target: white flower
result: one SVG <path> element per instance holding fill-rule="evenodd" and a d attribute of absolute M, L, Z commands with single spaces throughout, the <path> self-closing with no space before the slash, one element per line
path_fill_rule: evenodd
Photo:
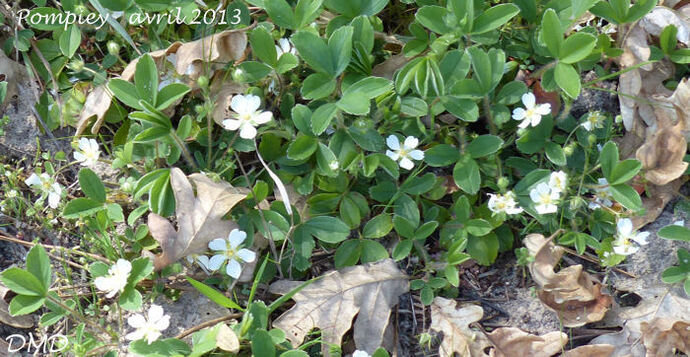
<path fill-rule="evenodd" d="M 337 170 L 339 168 L 339 164 L 338 160 L 334 160 L 329 163 L 329 168 L 332 170 Z"/>
<path fill-rule="evenodd" d="M 124 336 L 128 340 L 133 340 L 146 339 L 148 344 L 150 344 L 156 340 L 162 335 L 161 332 L 168 328 L 170 321 L 170 315 L 164 315 L 164 311 L 162 307 L 158 305 L 152 304 L 147 314 L 148 319 L 140 314 L 134 314 L 128 318 L 127 323 L 136 330 Z"/>
<path fill-rule="evenodd" d="M 107 292 L 106 297 L 111 298 L 116 294 L 123 291 L 127 284 L 128 278 L 132 269 L 132 266 L 130 262 L 124 259 L 119 259 L 108 271 L 108 275 L 99 277 L 94 280 L 94 284 L 98 290 Z"/>
<path fill-rule="evenodd" d="M 257 134 L 256 127 L 272 120 L 273 113 L 266 111 L 263 112 L 259 110 L 261 104 L 261 100 L 258 96 L 252 95 L 237 95 L 232 98 L 231 105 L 232 110 L 238 114 L 233 118 L 228 118 L 223 121 L 223 126 L 228 130 L 234 131 L 240 129 L 240 138 L 247 139 L 253 139 Z"/>
<path fill-rule="evenodd" d="M 191 254 L 193 255 L 187 255 L 186 259 L 189 264 L 193 264 L 196 262 L 204 271 L 208 273 L 211 269 L 209 269 L 209 262 L 210 260 L 208 256 L 204 255 Z"/>
<path fill-rule="evenodd" d="M 399 140 L 395 135 L 391 135 L 387 138 L 386 142 L 390 150 L 386 150 L 386 155 L 395 161 L 400 161 L 399 166 L 410 171 L 414 166 L 413 160 L 424 160 L 424 152 L 416 149 L 419 143 L 418 139 L 412 136 L 408 136 L 401 147 Z"/>
<path fill-rule="evenodd" d="M 522 213 L 523 209 L 517 206 L 517 202 L 515 200 L 515 194 L 511 191 L 509 191 L 504 194 L 488 194 L 489 196 L 488 207 L 494 214 L 504 212 L 507 214 L 517 214 Z"/>
<path fill-rule="evenodd" d="M 53 180 L 48 174 L 44 173 L 43 172 L 40 176 L 34 173 L 24 181 L 29 186 L 37 188 L 41 191 L 41 197 L 47 196 L 49 205 L 53 209 L 57 208 L 61 198 L 62 190 L 62 186 L 55 182 Z"/>
<path fill-rule="evenodd" d="M 567 174 L 561 170 L 557 172 L 552 172 L 550 176 L 548 185 L 551 189 L 559 194 L 566 191 L 567 187 Z"/>
<path fill-rule="evenodd" d="M 613 249 L 616 254 L 623 255 L 628 255 L 633 254 L 639 250 L 639 247 L 633 244 L 634 241 L 638 245 L 644 245 L 648 244 L 646 239 L 649 235 L 649 232 L 643 232 L 639 233 L 634 231 L 632 221 L 627 218 L 618 220 L 617 225 L 617 233 L 615 241 L 613 243 Z"/>
<path fill-rule="evenodd" d="M 276 46 L 277 57 L 279 60 L 281 56 L 285 53 L 290 53 L 294 55 L 297 55 L 297 51 L 287 38 L 282 38 L 278 40 L 278 44 Z"/>
<path fill-rule="evenodd" d="M 359 350 L 355 350 L 352 355 L 352 357 L 372 357 L 365 351 Z"/>
<path fill-rule="evenodd" d="M 593 111 L 595 112 L 590 112 L 585 120 L 581 125 L 586 131 L 591 131 L 597 128 L 601 128 L 605 117 L 600 111 Z"/>
<path fill-rule="evenodd" d="M 557 209 L 556 203 L 559 198 L 559 193 L 551 189 L 551 187 L 547 183 L 543 182 L 530 191 L 530 197 L 534 203 L 536 203 L 535 210 L 540 214 L 544 214 L 555 213 Z"/>
<path fill-rule="evenodd" d="M 98 142 L 94 139 L 80 138 L 78 146 L 79 150 L 74 152 L 74 158 L 84 166 L 91 166 L 96 164 L 100 156 L 100 150 Z"/>
<path fill-rule="evenodd" d="M 610 208 L 613 204 L 612 197 L 608 183 L 608 181 L 604 178 L 599 178 L 598 181 L 598 186 L 600 187 L 595 187 L 595 198 L 594 202 L 590 202 L 588 206 L 592 210 L 600 208 L 602 205 Z"/>
<path fill-rule="evenodd" d="M 536 127 L 540 122 L 542 116 L 551 113 L 551 105 L 547 103 L 536 105 L 536 98 L 533 93 L 525 93 L 522 97 L 522 101 L 525 107 L 526 108 L 515 108 L 511 117 L 516 120 L 522 121 L 519 125 L 520 128 L 526 128 L 531 125 Z"/>
<path fill-rule="evenodd" d="M 238 259 L 248 263 L 256 260 L 256 253 L 248 249 L 236 249 L 243 243 L 247 236 L 246 232 L 234 228 L 229 234 L 227 239 L 219 238 L 213 240 L 208 245 L 210 249 L 222 253 L 217 254 L 210 258 L 207 267 L 211 270 L 218 270 L 227 259 L 226 273 L 230 276 L 236 279 L 240 276 L 242 268 Z"/>

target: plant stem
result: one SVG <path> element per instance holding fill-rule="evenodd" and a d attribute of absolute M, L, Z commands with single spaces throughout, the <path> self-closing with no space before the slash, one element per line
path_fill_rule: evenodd
<path fill-rule="evenodd" d="M 499 132 L 493 120 L 493 117 L 491 112 L 490 101 L 487 94 L 483 99 L 483 107 L 485 114 L 486 119 L 489 125 L 489 130 L 492 135 L 495 135 Z M 497 173 L 498 178 L 502 177 L 502 163 L 500 158 L 497 153 L 496 157 Z"/>
<path fill-rule="evenodd" d="M 90 320 L 86 319 L 82 314 L 71 308 L 58 299 L 54 298 L 47 294 L 46 298 L 62 308 L 67 311 L 81 322 L 92 327 L 113 338 L 117 338 L 117 336 L 114 332 L 110 332 L 106 330 L 106 329 Z"/>
<path fill-rule="evenodd" d="M 173 139 L 178 147 L 181 151 L 183 156 L 190 166 L 191 166 L 195 169 L 199 169 L 196 163 L 183 140 L 177 135 L 175 131 L 171 129 L 170 134 L 170 135 Z"/>

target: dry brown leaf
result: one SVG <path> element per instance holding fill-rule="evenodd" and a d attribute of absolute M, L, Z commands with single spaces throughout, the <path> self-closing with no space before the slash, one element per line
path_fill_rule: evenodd
<path fill-rule="evenodd" d="M 688 167 L 688 163 L 683 161 L 685 155 L 687 151 L 687 143 L 682 131 L 684 127 L 684 122 L 680 121 L 676 125 L 662 128 L 647 138 L 645 144 L 638 149 L 636 153 L 636 157 L 642 164 L 643 169 L 645 169 L 645 178 L 655 185 L 665 185 L 681 176 Z"/>
<path fill-rule="evenodd" d="M 517 328 L 509 327 L 497 329 L 488 335 L 489 340 L 494 344 L 494 348 L 490 352 L 490 357 L 508 357 L 519 356 L 542 357 L 550 357 L 559 352 L 562 351 L 568 339 L 566 334 L 558 331 L 550 332 L 540 336 L 527 333 Z"/>
<path fill-rule="evenodd" d="M 540 287 L 538 295 L 542 303 L 557 312 L 565 327 L 578 327 L 590 322 L 598 321 L 602 319 L 612 302 L 612 297 L 601 293 L 601 284 L 584 271 L 582 265 L 574 265 L 565 268 L 556 273 L 553 269 L 559 261 L 564 251 L 561 247 L 554 245 L 551 239 L 539 234 L 530 234 L 522 241 L 535 258 L 533 262 L 529 264 L 529 269 L 533 279 Z"/>
<path fill-rule="evenodd" d="M 177 232 L 168 220 L 154 213 L 150 213 L 148 217 L 148 224 L 151 234 L 159 243 L 163 252 L 154 259 L 155 270 L 158 271 L 167 266 L 188 255 L 201 253 L 207 249 L 208 242 L 216 238 L 226 238 L 232 229 L 237 227 L 236 223 L 222 219 L 235 205 L 246 197 L 248 193 L 246 189 L 236 188 L 225 182 L 216 183 L 203 174 L 194 174 L 189 176 L 196 186 L 196 197 L 191 183 L 180 169 L 173 168 L 170 175 L 171 183 L 176 201 Z"/>
<path fill-rule="evenodd" d="M 149 53 L 160 70 L 166 71 L 166 63 L 170 62 L 177 76 L 183 76 L 192 88 L 196 88 L 196 80 L 202 73 L 202 62 L 207 62 L 211 64 L 210 69 L 212 73 L 227 62 L 242 60 L 247 46 L 247 37 L 245 29 L 223 31 L 188 43 L 175 42 L 166 49 L 155 51 Z M 97 119 L 91 130 L 93 134 L 97 134 L 103 121 L 103 116 L 112 102 L 112 97 L 104 84 L 97 87 L 88 95 L 76 129 L 76 136 L 81 135 L 90 123 L 89 119 L 95 115 Z M 133 78 L 138 58 L 129 63 L 122 72 L 120 78 L 128 81 Z"/>
<path fill-rule="evenodd" d="M 439 347 L 439 356 L 452 356 L 456 353 L 461 356 L 474 357 L 487 356 L 483 349 L 492 345 L 483 332 L 470 329 L 469 325 L 479 321 L 483 315 L 483 309 L 479 306 L 468 304 L 461 305 L 458 309 L 457 301 L 441 298 L 443 297 L 435 297 L 431 305 L 431 321 L 430 330 L 443 333 L 443 339 Z"/>
<path fill-rule="evenodd" d="M 658 216 L 662 213 L 667 203 L 677 196 L 680 188 L 687 180 L 681 177 L 663 186 L 659 186 L 651 184 L 646 186 L 646 193 L 642 197 L 643 206 L 645 210 L 645 214 L 641 216 L 636 216 L 631 218 L 633 223 L 634 229 L 637 230 L 650 223 L 655 221 Z"/>
<path fill-rule="evenodd" d="M 402 53 L 398 54 L 390 57 L 383 62 L 373 67 L 372 72 L 373 76 L 381 77 L 389 79 L 393 79 L 394 75 L 396 71 L 404 66 L 414 58 L 410 57 L 407 57 Z"/>
<path fill-rule="evenodd" d="M 222 126 L 225 119 L 231 117 L 230 106 L 232 98 L 236 94 L 245 92 L 246 86 L 226 79 L 224 73 L 217 73 L 211 82 L 210 91 L 211 98 L 214 98 L 214 106 L 212 114 L 212 118 L 217 124 Z"/>
<path fill-rule="evenodd" d="M 657 357 L 670 356 L 674 355 L 676 350 L 685 353 L 686 355 L 690 354 L 690 323 L 666 318 L 656 318 L 648 323 L 643 321 L 640 326 L 644 344 L 647 350 L 647 356 L 652 357 Z"/>
<path fill-rule="evenodd" d="M 398 269 L 396 263 L 389 258 L 378 262 L 355 266 L 329 272 L 297 293 L 292 298 L 297 304 L 273 322 L 273 326 L 283 329 L 286 333 L 287 337 L 295 347 L 299 346 L 310 331 L 315 328 L 319 328 L 324 342 L 322 349 L 324 355 L 328 355 L 328 343 L 340 345 L 344 334 L 353 326 L 356 349 L 366 351 L 371 354 L 383 344 L 383 336 L 389 321 L 391 310 L 398 302 L 398 297 L 409 291 L 408 277 Z M 282 280 L 271 284 L 270 291 L 277 294 L 286 294 L 304 282 Z M 357 316 L 353 325 L 352 319 Z"/>
<path fill-rule="evenodd" d="M 8 325 L 13 327 L 25 329 L 30 328 L 34 326 L 34 321 L 31 315 L 12 316 L 9 312 L 9 305 L 6 299 L 5 300 L 6 296 L 9 291 L 5 286 L 0 283 L 0 325 Z"/>
<path fill-rule="evenodd" d="M 664 342 L 673 342 L 674 334 L 667 330 L 679 326 L 687 326 L 690 322 L 690 301 L 684 293 L 681 287 L 654 286 L 634 291 L 643 298 L 638 305 L 634 307 L 620 309 L 618 316 L 625 323 L 621 332 L 599 336 L 592 340 L 590 344 L 609 344 L 616 347 L 611 357 L 633 356 L 662 357 L 670 356 L 667 354 L 660 353 L 671 347 L 663 345 Z M 687 351 L 688 335 L 684 335 L 684 347 Z M 655 322 L 660 319 L 668 320 L 662 323 Z"/>
<path fill-rule="evenodd" d="M 561 357 L 610 357 L 615 349 L 615 346 L 611 345 L 603 344 L 595 344 L 589 345 L 581 346 L 571 350 L 565 352 Z"/>
<path fill-rule="evenodd" d="M 216 347 L 228 352 L 233 353 L 239 352 L 240 344 L 237 336 L 233 330 L 226 324 L 222 324 L 220 328 L 216 337 Z"/>

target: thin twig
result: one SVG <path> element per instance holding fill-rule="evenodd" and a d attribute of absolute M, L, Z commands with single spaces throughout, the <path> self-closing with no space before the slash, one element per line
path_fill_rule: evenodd
<path fill-rule="evenodd" d="M 204 322 L 198 325 L 184 331 L 176 336 L 174 337 L 177 339 L 181 339 L 197 331 L 207 327 L 213 326 L 219 323 L 232 319 L 238 318 L 243 316 L 243 313 L 232 313 L 219 318 L 218 318 Z"/>
<path fill-rule="evenodd" d="M 58 246 L 51 245 L 40 243 L 36 243 L 24 241 L 19 239 L 15 237 L 11 237 L 0 233 L 0 240 L 5 241 L 11 242 L 23 245 L 28 247 L 32 247 L 38 244 L 49 250 L 63 250 L 69 253 L 73 253 L 79 255 L 87 257 L 106 263 L 111 263 L 108 259 L 91 253 L 84 252 L 77 250 L 72 250 L 69 248 Z"/>
<path fill-rule="evenodd" d="M 582 255 L 571 249 L 566 247 L 561 247 L 565 250 L 564 251 L 570 254 L 581 258 L 585 260 L 595 264 L 600 265 L 600 264 L 599 260 L 588 256 L 583 254 Z M 616 267 L 612 267 L 612 269 L 618 272 L 628 276 L 632 278 L 636 279 L 638 278 L 637 276 L 633 274 Z"/>

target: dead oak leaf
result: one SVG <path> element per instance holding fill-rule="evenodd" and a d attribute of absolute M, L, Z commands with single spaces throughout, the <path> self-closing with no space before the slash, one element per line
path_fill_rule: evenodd
<path fill-rule="evenodd" d="M 188 176 L 196 187 L 196 197 L 191 183 L 180 169 L 172 168 L 170 175 L 171 184 L 176 201 L 176 213 L 178 228 L 177 232 L 168 220 L 154 213 L 148 215 L 148 224 L 151 234 L 160 244 L 162 253 L 154 258 L 155 271 L 159 271 L 166 266 L 188 255 L 201 253 L 207 249 L 208 242 L 216 238 L 226 238 L 231 230 L 238 226 L 233 222 L 222 219 L 235 205 L 247 196 L 247 190 L 233 187 L 225 182 L 216 183 L 203 174 L 195 174 Z"/>
<path fill-rule="evenodd" d="M 675 354 L 675 350 L 681 351 L 687 355 L 690 354 L 690 323 L 666 318 L 656 318 L 648 323 L 643 321 L 640 325 L 644 344 L 647 350 L 647 356 L 670 356 Z"/>
<path fill-rule="evenodd" d="M 394 261 L 389 258 L 378 262 L 345 268 L 337 271 L 328 272 L 319 279 L 295 294 L 292 298 L 297 304 L 273 322 L 273 326 L 284 330 L 288 338 L 295 347 L 299 346 L 310 331 L 315 328 L 319 328 L 324 342 L 322 349 L 324 355 L 328 355 L 328 344 L 341 345 L 343 335 L 353 326 L 355 348 L 372 353 L 382 345 L 384 333 L 388 325 L 391 310 L 398 302 L 399 296 L 409 291 L 408 277 L 398 269 Z M 270 292 L 284 295 L 303 283 L 298 281 L 281 280 L 270 285 Z"/>
<path fill-rule="evenodd" d="M 552 239 L 539 234 L 529 234 L 523 242 L 535 259 L 528 266 L 533 279 L 539 286 L 538 295 L 542 303 L 558 313 L 565 327 L 578 327 L 590 322 L 598 321 L 602 319 L 612 302 L 612 297 L 601 293 L 601 284 L 583 270 L 582 264 L 566 267 L 555 273 L 554 268 L 560 260 L 564 250 L 553 244 Z"/>
<path fill-rule="evenodd" d="M 540 336 L 534 335 L 513 327 L 503 327 L 495 330 L 488 335 L 488 339 L 493 343 L 494 347 L 490 352 L 490 357 L 507 357 L 520 356 L 543 357 L 550 357 L 559 352 L 562 351 L 568 339 L 565 333 L 557 331 L 547 333 Z"/>
<path fill-rule="evenodd" d="M 684 126 L 684 122 L 680 121 L 676 125 L 662 128 L 654 133 L 636 152 L 636 157 L 642 164 L 643 169 L 645 169 L 645 178 L 655 185 L 665 185 L 681 176 L 688 167 L 688 163 L 683 161 L 685 155 L 687 151 L 687 143 L 682 131 Z"/>
<path fill-rule="evenodd" d="M 571 350 L 565 352 L 561 357 L 611 357 L 616 347 L 612 345 L 602 344 L 594 344 L 590 345 L 581 346 Z"/>
<path fill-rule="evenodd" d="M 442 298 L 443 297 L 435 297 L 431 305 L 431 321 L 430 330 L 443 333 L 443 339 L 439 347 L 439 356 L 452 356 L 456 353 L 461 356 L 474 357 L 487 356 L 483 349 L 492 345 L 483 333 L 484 332 L 471 330 L 469 325 L 481 320 L 483 313 L 483 309 L 479 306 L 469 304 L 465 304 L 458 307 L 456 301 Z"/>

